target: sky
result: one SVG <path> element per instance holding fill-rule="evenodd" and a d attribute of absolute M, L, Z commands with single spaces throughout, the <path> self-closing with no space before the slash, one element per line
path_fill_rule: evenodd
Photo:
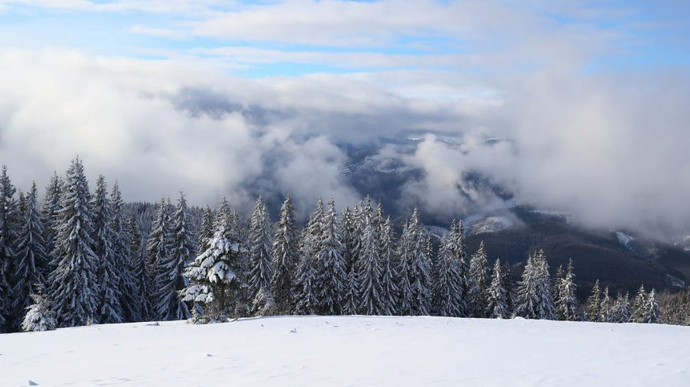
<path fill-rule="evenodd" d="M 404 138 L 414 133 L 423 139 L 413 155 L 389 145 L 377 154 L 425 171 L 422 177 L 405 188 L 405 199 L 426 211 L 463 213 L 502 205 L 487 192 L 458 192 L 463 173 L 476 170 L 515 193 L 517 202 L 570 212 L 583 224 L 596 227 L 619 227 L 659 234 L 690 232 L 690 131 L 686 130 L 690 117 L 690 4 L 684 1 L 609 1 L 387 0 L 377 1 L 67 0 L 0 0 L 0 157 L 18 187 L 27 190 L 33 180 L 44 186 L 54 170 L 61 174 L 75 155 L 83 158 L 92 183 L 99 173 L 118 181 L 128 200 L 151 200 L 183 190 L 194 204 L 216 203 L 222 194 L 237 206 L 249 207 L 257 190 L 291 193 L 305 209 L 320 196 L 334 196 L 339 203 L 352 203 L 360 195 L 340 177 L 347 158 L 342 144 L 363 145 L 381 138 Z M 463 143 L 460 151 L 448 143 L 448 137 Z M 507 139 L 497 145 L 486 146 L 489 138 Z"/>

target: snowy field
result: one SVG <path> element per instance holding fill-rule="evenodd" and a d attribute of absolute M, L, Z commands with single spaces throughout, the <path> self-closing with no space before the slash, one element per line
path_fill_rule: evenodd
<path fill-rule="evenodd" d="M 690 328 L 658 325 L 574 323 L 546 321 L 461 319 L 427 317 L 282 317 L 249 319 L 214 325 L 192 325 L 181 322 L 120 324 L 61 329 L 51 332 L 6 334 L 0 336 L 0 386 L 40 385 L 46 386 L 391 386 L 690 386 Z"/>

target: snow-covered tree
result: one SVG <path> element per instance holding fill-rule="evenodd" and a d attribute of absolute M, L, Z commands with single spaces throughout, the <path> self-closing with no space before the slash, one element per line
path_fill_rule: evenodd
<path fill-rule="evenodd" d="M 619 292 L 608 315 L 607 321 L 617 323 L 627 323 L 630 319 L 629 297 L 626 293 L 625 297 L 621 294 Z"/>
<path fill-rule="evenodd" d="M 433 308 L 434 314 L 442 316 L 461 317 L 466 309 L 466 304 L 463 297 L 464 293 L 464 279 L 462 278 L 460 257 L 457 254 L 457 246 L 453 245 L 457 242 L 457 229 L 454 219 L 450 227 L 450 232 L 442 238 L 438 256 L 435 267 L 434 274 Z"/>
<path fill-rule="evenodd" d="M 169 254 L 157 262 L 155 282 L 157 286 L 154 308 L 156 313 L 161 320 L 177 320 L 190 318 L 190 313 L 186 304 L 179 299 L 178 292 L 187 286 L 187 281 L 183 274 L 185 268 L 195 248 L 192 237 L 190 226 L 187 219 L 187 204 L 184 196 L 181 192 L 173 218 L 173 223 L 171 231 L 171 241 Z"/>
<path fill-rule="evenodd" d="M 360 241 L 359 259 L 356 263 L 357 284 L 359 296 L 359 301 L 358 310 L 360 314 L 371 315 L 376 315 L 389 314 L 386 305 L 386 300 L 382 298 L 383 291 L 381 279 L 383 274 L 380 256 L 380 246 L 378 236 L 377 227 L 372 216 L 371 203 L 369 198 L 366 199 L 366 207 L 363 213 L 363 225 L 362 233 L 359 237 Z"/>
<path fill-rule="evenodd" d="M 78 158 L 73 160 L 66 174 L 56 225 L 57 229 L 53 254 L 56 266 L 50 277 L 50 286 L 49 297 L 54 303 L 54 308 L 59 327 L 67 327 L 84 325 L 90 322 L 98 323 L 99 293 L 100 289 L 97 275 L 99 266 L 98 257 L 94 251 L 94 216 L 90 205 L 90 196 L 82 162 Z"/>
<path fill-rule="evenodd" d="M 249 297 L 254 300 L 259 292 L 264 288 L 264 293 L 270 293 L 270 284 L 273 273 L 272 268 L 272 229 L 266 207 L 261 197 L 258 197 L 252 216 L 250 228 L 250 269 L 248 281 L 249 289 Z"/>
<path fill-rule="evenodd" d="M 427 239 L 423 228 L 419 221 L 419 217 L 418 210 L 415 208 L 411 217 L 405 227 L 400 240 L 400 247 L 399 254 L 401 261 L 401 282 L 400 284 L 402 301 L 400 307 L 400 312 L 404 315 L 429 315 L 430 309 L 432 288 L 431 275 L 431 263 L 427 253 L 426 243 Z"/>
<path fill-rule="evenodd" d="M 552 298 L 550 291 L 551 286 L 547 263 L 543 251 L 540 250 L 535 253 L 530 255 L 524 270 L 521 281 L 518 286 L 517 302 L 515 307 L 514 314 L 521 317 L 532 319 L 554 319 L 555 315 Z"/>
<path fill-rule="evenodd" d="M 632 305 L 632 309 L 631 322 L 637 322 L 639 323 L 644 321 L 643 316 L 644 316 L 647 299 L 648 297 L 643 284 L 641 284 L 637 294 L 633 301 Z"/>
<path fill-rule="evenodd" d="M 274 270 L 271 282 L 271 287 L 278 311 L 282 313 L 289 313 L 293 305 L 292 289 L 294 280 L 295 268 L 299 259 L 298 250 L 298 236 L 295 221 L 294 208 L 289 194 L 281 206 L 280 217 L 276 230 L 273 247 L 273 266 Z"/>
<path fill-rule="evenodd" d="M 316 287 L 315 287 L 317 279 L 316 261 L 313 255 L 313 238 L 303 238 L 301 245 L 301 255 L 300 260 L 297 266 L 293 286 L 294 287 L 293 294 L 295 304 L 294 309 L 294 313 L 301 315 L 308 315 L 315 314 L 318 302 L 317 298 Z"/>
<path fill-rule="evenodd" d="M 114 265 L 119 271 L 120 304 L 123 311 L 123 320 L 132 322 L 140 320 L 138 287 L 133 277 L 133 271 L 134 267 L 130 258 L 132 254 L 130 250 L 131 246 L 130 238 L 130 234 L 127 229 L 127 223 L 125 218 L 123 198 L 117 182 L 116 181 L 111 192 L 110 201 L 111 212 L 110 227 L 113 236 L 112 245 L 114 261 Z"/>
<path fill-rule="evenodd" d="M 601 302 L 601 293 L 599 280 L 596 280 L 592 289 L 591 294 L 587 300 L 586 310 L 587 320 L 593 322 L 598 322 L 600 318 L 601 312 L 600 308 Z"/>
<path fill-rule="evenodd" d="M 497 318 L 502 319 L 510 317 L 510 312 L 508 304 L 508 293 L 504 282 L 505 277 L 501 271 L 500 259 L 497 259 L 493 269 L 493 273 L 490 286 L 488 290 L 487 309 L 486 316 L 493 318 Z"/>
<path fill-rule="evenodd" d="M 571 321 L 575 321 L 579 318 L 576 291 L 576 286 L 574 279 L 572 260 L 569 260 L 567 269 L 562 278 L 557 277 L 555 289 L 556 291 L 555 295 L 556 297 L 555 304 L 558 318 L 561 320 Z"/>
<path fill-rule="evenodd" d="M 653 288 L 647 295 L 644 301 L 640 320 L 637 322 L 645 323 L 649 323 L 658 324 L 662 323 L 662 315 L 660 307 L 657 300 L 655 291 Z"/>
<path fill-rule="evenodd" d="M 31 294 L 31 298 L 33 302 L 28 308 L 21 324 L 22 330 L 26 332 L 33 332 L 53 330 L 57 327 L 57 323 L 53 309 L 52 304 L 45 295 L 42 290 L 41 286 L 37 286 L 36 292 Z"/>
<path fill-rule="evenodd" d="M 354 254 L 354 250 L 356 246 L 357 234 L 356 236 L 357 226 L 356 221 L 353 216 L 348 207 L 345 207 L 342 212 L 338 224 L 339 232 L 343 246 L 343 259 L 345 263 L 345 269 L 347 273 L 347 280 L 345 296 L 342 306 L 342 314 L 347 315 L 356 315 L 359 296 L 358 294 L 356 268 Z"/>
<path fill-rule="evenodd" d="M 100 285 L 99 306 L 99 322 L 104 323 L 120 323 L 124 321 L 124 313 L 121 302 L 122 297 L 121 280 L 121 275 L 123 268 L 117 260 L 113 244 L 115 237 L 114 232 L 111 227 L 111 221 L 113 217 L 107 192 L 104 176 L 99 176 L 91 205 L 94 212 L 94 252 L 97 256 L 99 264 L 98 271 L 98 280 Z"/>
<path fill-rule="evenodd" d="M 17 261 L 14 274 L 15 281 L 12 293 L 14 297 L 14 303 L 13 312 L 19 323 L 26 309 L 32 302 L 30 295 L 38 292 L 37 286 L 45 286 L 48 273 L 48 260 L 43 235 L 44 231 L 37 205 L 37 192 L 35 182 L 26 198 L 26 208 L 23 217 L 23 226 L 19 235 L 17 246 Z"/>
<path fill-rule="evenodd" d="M 147 261 L 148 270 L 151 277 L 151 307 L 149 319 L 161 319 L 157 314 L 156 306 L 159 302 L 157 296 L 160 285 L 157 278 L 158 266 L 163 262 L 169 260 L 171 245 L 171 215 L 166 201 L 163 197 L 157 206 L 156 215 L 146 242 L 145 253 Z"/>
<path fill-rule="evenodd" d="M 348 279 L 343 256 L 343 247 L 339 232 L 334 198 L 330 198 L 327 207 L 322 214 L 320 227 L 321 233 L 318 239 L 318 247 L 316 261 L 316 279 L 315 286 L 317 301 L 317 313 L 324 314 L 341 314 L 343 301 L 345 297 Z"/>
<path fill-rule="evenodd" d="M 234 303 L 237 302 L 237 292 L 242 285 L 238 271 L 242 269 L 239 261 L 240 245 L 235 241 L 234 243 L 225 237 L 225 229 L 221 227 L 215 233 L 213 238 L 209 242 L 209 246 L 206 251 L 196 257 L 194 261 L 186 268 L 184 274 L 189 280 L 189 284 L 179 293 L 182 301 L 201 305 L 206 321 L 221 321 L 230 316 L 235 309 Z"/>
<path fill-rule="evenodd" d="M 153 285 L 153 280 L 143 244 L 141 233 L 139 226 L 132 215 L 129 216 L 127 229 L 129 234 L 128 238 L 130 245 L 130 256 L 129 261 L 130 261 L 132 277 L 136 290 L 134 294 L 135 305 L 139 306 L 135 310 L 137 317 L 136 321 L 147 321 L 153 318 L 152 313 Z"/>
<path fill-rule="evenodd" d="M 609 294 L 609 288 L 606 286 L 602 294 L 601 303 L 599 308 L 600 312 L 599 321 L 604 322 L 610 322 L 610 312 L 612 308 L 613 304 Z"/>
<path fill-rule="evenodd" d="M 487 274 L 488 270 L 487 257 L 485 250 L 484 242 L 482 240 L 476 253 L 472 255 L 469 264 L 469 277 L 467 295 L 468 304 L 470 315 L 474 317 L 483 317 L 486 310 L 487 288 Z"/>
<path fill-rule="evenodd" d="M 393 315 L 397 314 L 398 297 L 397 296 L 398 290 L 395 279 L 399 276 L 396 270 L 397 266 L 397 258 L 392 234 L 390 218 L 387 217 L 385 221 L 381 222 L 377 222 L 380 226 L 380 230 L 378 234 L 380 237 L 380 248 L 379 253 L 382 273 L 381 276 L 381 298 L 383 302 L 383 309 L 382 314 L 389 315 Z"/>
<path fill-rule="evenodd" d="M 10 294 L 12 287 L 11 274 L 14 268 L 16 257 L 15 243 L 16 243 L 18 231 L 15 224 L 18 212 L 17 205 L 14 199 L 15 189 L 11 182 L 7 172 L 7 167 L 3 165 L 0 177 L 0 334 L 10 329 L 7 325 L 12 323 L 10 316 L 12 309 Z"/>

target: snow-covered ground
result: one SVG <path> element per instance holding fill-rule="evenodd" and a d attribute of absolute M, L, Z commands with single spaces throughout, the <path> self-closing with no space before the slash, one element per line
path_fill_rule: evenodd
<path fill-rule="evenodd" d="M 40 386 L 93 386 L 97 385 L 156 386 L 588 386 L 690 386 L 690 328 L 658 325 L 574 323 L 546 321 L 462 319 L 427 317 L 330 317 L 283 317 L 248 319 L 222 324 L 192 325 L 181 322 L 170 322 L 157 325 L 142 323 L 62 329 L 53 332 L 8 334 L 0 335 L 0 386 L 17 386 L 35 383 Z"/>

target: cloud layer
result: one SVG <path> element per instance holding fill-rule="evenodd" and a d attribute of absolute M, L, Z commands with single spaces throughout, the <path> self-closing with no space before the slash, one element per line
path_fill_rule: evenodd
<path fill-rule="evenodd" d="M 0 1 L 0 15 L 11 15 L 14 10 L 77 14 L 118 25 L 117 37 L 132 45 L 134 54 L 109 54 L 97 45 L 55 48 L 47 34 L 22 34 L 17 23 L 0 27 L 0 36 L 18 36 L 12 43 L 30 48 L 0 50 L 0 162 L 8 164 L 14 181 L 25 190 L 33 178 L 43 185 L 53 169 L 63 170 L 76 154 L 83 158 L 93 181 L 99 172 L 119 182 L 129 200 L 153 200 L 183 189 L 194 203 L 213 203 L 226 194 L 235 205 L 247 208 L 259 192 L 270 197 L 292 192 L 304 213 L 319 196 L 334 196 L 341 205 L 355 201 L 359 195 L 344 175 L 350 149 L 389 142 L 369 156 L 375 162 L 418 171 L 401 190 L 399 206 L 416 205 L 433 214 L 466 214 L 504 206 L 503 199 L 488 187 L 495 184 L 513 193 L 517 202 L 572 212 L 582 224 L 599 227 L 626 227 L 660 235 L 690 231 L 690 158 L 689 61 L 685 52 L 688 23 L 680 17 L 688 6 L 681 4 L 648 7 L 642 2 L 606 2 L 575 0 L 550 4 L 538 1 L 388 1 L 366 2 L 301 0 L 251 3 L 210 1 Z M 158 15 L 152 19 L 128 21 L 132 13 Z M 401 139 L 422 138 L 414 150 Z M 470 184 L 468 176 L 480 176 L 487 184 Z"/>

